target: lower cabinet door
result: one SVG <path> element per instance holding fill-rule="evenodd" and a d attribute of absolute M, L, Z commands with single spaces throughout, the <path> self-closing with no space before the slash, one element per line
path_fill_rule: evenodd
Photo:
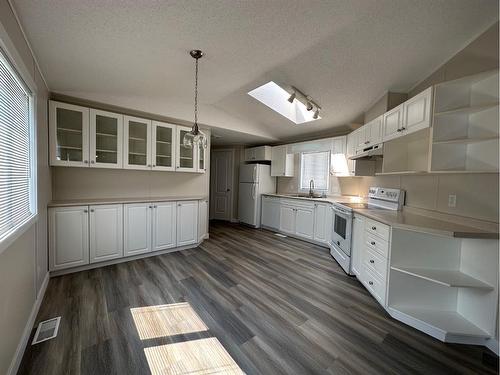
<path fill-rule="evenodd" d="M 198 235 L 198 201 L 184 201 L 180 202 L 177 202 L 177 246 L 183 246 L 192 244 L 197 243 Z"/>
<path fill-rule="evenodd" d="M 314 210 L 307 208 L 302 208 L 296 207 L 295 230 L 295 234 L 298 236 L 309 239 L 313 239 L 314 221 Z"/>
<path fill-rule="evenodd" d="M 104 205 L 90 206 L 90 263 L 93 263 L 123 257 L 123 207 L 120 203 L 116 205 Z"/>
<path fill-rule="evenodd" d="M 262 200 L 261 221 L 261 225 L 268 227 L 268 228 L 279 229 L 280 225 L 280 204 L 278 200 L 274 198 L 270 198 L 264 197 Z"/>
<path fill-rule="evenodd" d="M 287 233 L 294 234 L 295 234 L 295 208 L 290 206 L 282 205 L 280 207 L 280 225 L 279 227 L 280 231 Z"/>
<path fill-rule="evenodd" d="M 208 201 L 206 200 L 200 200 L 199 203 L 198 215 L 199 217 L 198 224 L 199 222 L 198 229 L 198 241 L 202 241 L 203 239 L 207 238 L 208 234 Z"/>
<path fill-rule="evenodd" d="M 176 240 L 176 202 L 162 202 L 153 204 L 153 251 L 162 250 L 175 247 L 177 243 Z"/>
<path fill-rule="evenodd" d="M 146 203 L 141 203 L 137 204 L 124 204 L 124 256 L 129 256 L 144 253 L 151 251 L 151 240 L 152 236 L 151 225 L 151 212 L 153 208 L 152 204 Z"/>
<path fill-rule="evenodd" d="M 364 234 L 365 230 L 364 225 L 364 219 L 358 216 L 354 216 L 353 223 L 352 237 L 351 250 L 351 270 L 359 279 L 361 275 L 361 269 L 364 252 L 365 243 L 364 238 Z"/>
<path fill-rule="evenodd" d="M 331 237 L 332 225 L 332 212 L 331 205 L 327 204 L 315 204 L 314 219 L 314 240 L 325 244 L 329 243 Z"/>
<path fill-rule="evenodd" d="M 89 225 L 88 206 L 76 206 L 74 207 L 61 207 L 49 209 L 49 226 L 50 230 L 49 235 L 50 246 L 49 253 L 49 260 L 50 270 L 57 270 L 89 264 L 89 244 L 88 239 Z"/>

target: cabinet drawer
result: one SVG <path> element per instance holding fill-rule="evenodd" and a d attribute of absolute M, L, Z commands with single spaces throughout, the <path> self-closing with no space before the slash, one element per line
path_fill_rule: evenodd
<path fill-rule="evenodd" d="M 365 227 L 366 231 L 383 239 L 387 241 L 389 241 L 390 233 L 390 227 L 386 225 L 376 221 L 370 220 L 372 219 L 367 219 L 365 223 Z"/>
<path fill-rule="evenodd" d="M 381 254 L 384 258 L 388 258 L 389 247 L 389 243 L 386 241 L 377 236 L 373 235 L 369 232 L 365 230 L 365 244 L 367 248 L 374 250 Z"/>
<path fill-rule="evenodd" d="M 365 286 L 372 295 L 378 300 L 381 305 L 385 306 L 385 301 L 386 283 L 373 274 L 370 270 L 365 264 L 362 271 L 363 273 L 363 282 Z"/>
<path fill-rule="evenodd" d="M 381 254 L 367 246 L 366 245 L 363 257 L 363 262 L 365 266 L 369 269 L 378 277 L 383 281 L 387 280 L 386 279 L 387 271 L 387 259 L 382 256 Z"/>

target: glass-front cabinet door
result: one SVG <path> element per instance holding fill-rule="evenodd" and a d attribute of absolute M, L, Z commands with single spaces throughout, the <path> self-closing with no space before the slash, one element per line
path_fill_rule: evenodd
<path fill-rule="evenodd" d="M 183 172 L 196 172 L 197 166 L 195 161 L 196 147 L 187 147 L 183 145 L 183 140 L 185 135 L 191 131 L 191 127 L 185 127 L 177 126 L 177 139 L 176 146 L 177 144 L 176 161 L 176 171 Z"/>
<path fill-rule="evenodd" d="M 122 151 L 123 139 L 123 115 L 103 111 L 94 109 L 90 109 L 90 167 L 117 168 L 122 168 L 123 150 Z"/>
<path fill-rule="evenodd" d="M 124 160 L 123 164 L 125 169 L 151 169 L 151 120 L 149 120 L 128 116 L 124 116 Z"/>
<path fill-rule="evenodd" d="M 203 147 L 203 144 L 200 142 L 197 146 L 197 172 L 201 173 L 205 173 L 207 167 L 206 162 L 207 164 L 206 158 L 207 152 L 207 148 Z"/>
<path fill-rule="evenodd" d="M 56 166 L 64 166 L 89 167 L 89 108 L 58 102 L 50 101 L 49 108 L 49 113 L 50 135 L 49 139 L 50 147 L 50 164 Z"/>
<path fill-rule="evenodd" d="M 175 171 L 175 150 L 176 126 L 171 124 L 154 121 L 152 123 L 152 169 L 162 171 Z"/>

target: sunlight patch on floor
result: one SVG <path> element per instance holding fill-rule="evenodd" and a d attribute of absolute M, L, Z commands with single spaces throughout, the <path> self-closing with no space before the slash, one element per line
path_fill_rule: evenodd
<path fill-rule="evenodd" d="M 187 302 L 180 303 L 141 307 L 130 309 L 131 313 L 141 340 L 196 332 L 207 331 L 208 328 L 201 319 Z"/>
<path fill-rule="evenodd" d="M 177 375 L 194 374 L 198 375 L 213 374 L 245 374 L 243 372 L 215 336 L 211 338 L 207 338 L 176 343 L 146 348 L 144 350 L 152 375 Z"/>

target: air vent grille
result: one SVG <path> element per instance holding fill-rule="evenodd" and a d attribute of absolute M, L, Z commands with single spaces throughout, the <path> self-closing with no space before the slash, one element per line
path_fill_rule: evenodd
<path fill-rule="evenodd" d="M 40 322 L 38 326 L 33 340 L 32 345 L 38 344 L 39 343 L 56 337 L 58 333 L 59 326 L 61 317 L 57 317 L 44 321 Z"/>

